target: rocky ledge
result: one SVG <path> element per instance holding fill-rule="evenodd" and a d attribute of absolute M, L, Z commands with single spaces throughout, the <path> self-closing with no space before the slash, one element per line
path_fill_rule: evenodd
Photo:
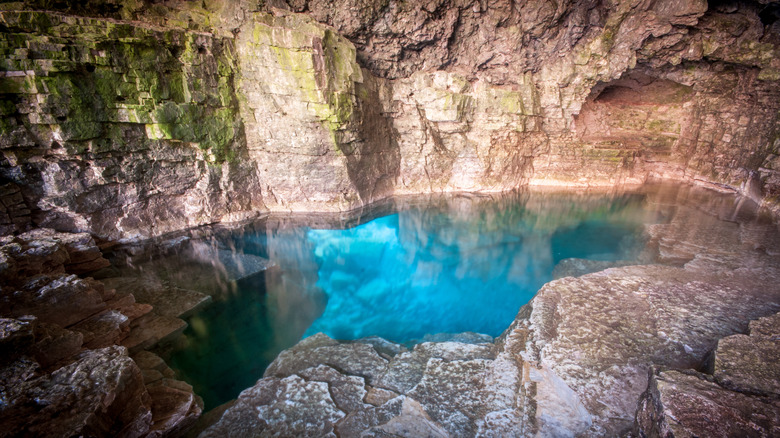
<path fill-rule="evenodd" d="M 649 243 L 663 264 L 616 267 L 578 277 L 565 277 L 546 284 L 532 301 L 522 308 L 512 326 L 493 343 L 479 338 L 420 343 L 411 349 L 376 338 L 345 343 L 316 334 L 278 356 L 255 386 L 244 391 L 237 400 L 201 437 L 234 436 L 577 436 L 686 436 L 733 435 L 776 436 L 779 429 L 777 313 L 780 307 L 780 255 L 776 250 L 777 224 L 751 216 L 743 200 L 697 201 L 694 196 L 687 207 L 677 208 L 669 223 L 648 227 Z"/>
<path fill-rule="evenodd" d="M 118 292 L 93 279 L 77 276 L 105 267 L 109 264 L 89 234 L 60 233 L 45 229 L 38 229 L 20 235 L 0 237 L 0 332 L 0 436 L 119 436 L 126 437 L 175 435 L 190 426 L 201 415 L 203 403 L 188 384 L 174 379 L 174 374 L 160 358 L 137 347 L 147 347 L 184 329 L 186 323 L 178 319 L 156 315 L 151 305 L 137 303 L 133 294 Z"/>

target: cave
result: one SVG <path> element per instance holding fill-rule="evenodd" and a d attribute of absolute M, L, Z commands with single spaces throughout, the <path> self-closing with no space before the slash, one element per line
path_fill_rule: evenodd
<path fill-rule="evenodd" d="M 203 436 L 776 436 L 780 430 L 780 144 L 780 30 L 777 3 L 760 0 L 615 3 L 356 1 L 21 1 L 0 4 L 0 431 L 0 436 Z"/>

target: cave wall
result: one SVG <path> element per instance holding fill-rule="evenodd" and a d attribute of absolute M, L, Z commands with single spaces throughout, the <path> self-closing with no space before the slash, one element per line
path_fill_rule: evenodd
<path fill-rule="evenodd" d="M 248 214 L 263 207 L 254 166 L 247 164 L 242 123 L 233 84 L 236 67 L 234 41 L 209 34 L 41 12 L 1 11 L 0 16 L 0 50 L 4 53 L 0 85 L 3 114 L 0 138 L 2 178 L 16 183 L 32 208 L 35 224 L 59 229 L 90 231 L 106 239 L 143 237 Z"/>
<path fill-rule="evenodd" d="M 2 180 L 19 186 L 35 225 L 91 232 L 105 239 L 149 237 L 205 223 L 244 219 L 265 211 L 344 211 L 394 194 L 466 190 L 500 192 L 528 185 L 621 186 L 660 177 L 699 182 L 745 193 L 775 209 L 780 191 L 780 55 L 780 25 L 776 20 L 777 4 L 764 1 L 533 1 L 529 2 L 444 0 L 422 2 L 339 0 L 160 2 L 129 1 L 85 2 L 31 0 L 0 4 L 0 48 L 5 56 L 0 72 Z"/>

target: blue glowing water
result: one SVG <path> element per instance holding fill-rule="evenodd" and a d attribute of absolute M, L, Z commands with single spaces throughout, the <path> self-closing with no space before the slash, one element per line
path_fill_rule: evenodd
<path fill-rule="evenodd" d="M 427 334 L 444 332 L 453 333 L 472 331 L 496 336 L 506 328 L 519 309 L 550 277 L 551 269 L 544 269 L 549 255 L 534 255 L 541 250 L 549 252 L 549 247 L 540 248 L 540 243 L 508 230 L 480 233 L 466 227 L 453 226 L 445 220 L 428 229 L 416 229 L 411 233 L 401 227 L 417 211 L 407 211 L 374 220 L 366 224 L 347 230 L 309 230 L 306 237 L 314 244 L 314 253 L 319 266 L 317 286 L 327 293 L 328 303 L 322 316 L 311 325 L 304 335 L 322 332 L 338 339 L 355 339 L 375 335 L 398 342 L 422 338 Z"/>
<path fill-rule="evenodd" d="M 495 199 L 479 197 L 451 197 L 429 202 L 396 205 L 395 212 L 346 229 L 298 226 L 270 226 L 236 236 L 223 242 L 225 247 L 271 259 L 278 267 L 241 281 L 230 295 L 215 298 L 215 304 L 190 320 L 188 347 L 175 353 L 169 363 L 204 397 L 208 409 L 235 397 L 242 389 L 251 386 L 278 353 L 296 343 L 300 338 L 321 332 L 337 339 L 355 339 L 376 335 L 400 343 L 423 339 L 426 335 L 472 331 L 498 337 L 509 325 L 522 305 L 529 301 L 543 284 L 551 280 L 554 267 L 563 259 L 574 258 L 608 261 L 633 260 L 642 248 L 641 228 L 648 219 L 642 196 L 520 195 Z"/>

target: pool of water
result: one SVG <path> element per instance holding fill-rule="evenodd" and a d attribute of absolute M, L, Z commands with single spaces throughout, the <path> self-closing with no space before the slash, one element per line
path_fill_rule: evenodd
<path fill-rule="evenodd" d="M 638 260 L 644 247 L 642 232 L 644 223 L 660 221 L 659 214 L 646 208 L 644 195 L 519 194 L 495 196 L 456 195 L 431 198 L 399 199 L 368 216 L 354 218 L 349 222 L 324 220 L 317 225 L 295 220 L 275 219 L 216 240 L 213 244 L 240 257 L 263 257 L 276 265 L 233 282 L 227 292 L 215 293 L 213 305 L 190 318 L 186 344 L 170 356 L 169 363 L 204 398 L 207 410 L 236 397 L 241 390 L 253 385 L 276 355 L 304 337 L 321 332 L 337 339 L 350 340 L 376 335 L 400 343 L 413 343 L 438 333 L 476 332 L 498 337 L 509 325 L 517 313 L 552 276 L 560 262 L 572 258 L 606 262 Z"/>

